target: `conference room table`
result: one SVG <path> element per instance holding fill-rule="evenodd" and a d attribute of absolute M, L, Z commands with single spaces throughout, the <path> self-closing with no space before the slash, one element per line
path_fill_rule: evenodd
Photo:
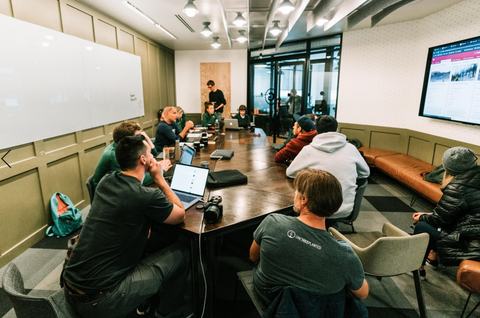
<path fill-rule="evenodd" d="M 237 169 L 249 178 L 246 184 L 206 190 L 204 197 L 205 202 L 209 197 L 221 195 L 223 205 L 223 214 L 218 223 L 210 224 L 203 222 L 203 209 L 197 209 L 195 204 L 186 211 L 186 217 L 184 222 L 181 226 L 181 234 L 188 237 L 191 243 L 192 280 L 193 290 L 193 301 L 195 316 L 201 317 L 204 298 L 199 296 L 204 284 L 200 279 L 198 270 L 201 258 L 199 247 L 201 245 L 205 255 L 203 262 L 205 266 L 207 286 L 207 307 L 204 317 L 213 317 L 214 305 L 214 296 L 215 252 L 216 239 L 224 235 L 259 224 L 267 215 L 274 212 L 286 214 L 291 214 L 293 210 L 294 189 L 292 180 L 286 177 L 286 165 L 275 163 L 274 158 L 276 151 L 262 129 L 256 127 L 254 133 L 249 130 L 234 131 L 228 130 L 218 133 L 209 139 L 209 144 L 196 153 L 192 164 L 200 166 L 200 162 L 209 161 L 210 172 Z M 226 149 L 234 151 L 234 156 L 228 160 L 220 160 L 210 159 L 210 154 L 217 149 Z"/>

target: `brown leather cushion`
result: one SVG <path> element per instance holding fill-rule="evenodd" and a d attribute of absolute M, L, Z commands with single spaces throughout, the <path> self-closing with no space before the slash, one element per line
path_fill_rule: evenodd
<path fill-rule="evenodd" d="M 363 152 L 365 160 L 366 160 L 367 164 L 371 166 L 375 166 L 375 160 L 377 157 L 384 156 L 388 156 L 392 155 L 399 154 L 398 152 L 391 151 L 373 148 L 365 147 L 360 147 L 358 150 Z"/>
<path fill-rule="evenodd" d="M 429 182 L 423 180 L 422 172 L 429 172 L 433 170 L 435 166 L 405 154 L 396 154 L 396 155 L 377 157 L 375 160 L 375 166 L 386 173 L 435 202 L 438 202 L 442 196 L 442 193 L 440 189 L 440 185 Z"/>
<path fill-rule="evenodd" d="M 461 262 L 458 269 L 457 274 L 457 283 L 463 288 L 471 292 L 480 293 L 480 262 L 467 260 Z"/>

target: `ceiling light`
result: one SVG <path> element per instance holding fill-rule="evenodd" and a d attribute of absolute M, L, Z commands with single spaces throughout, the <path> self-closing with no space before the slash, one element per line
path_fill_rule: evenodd
<path fill-rule="evenodd" d="M 162 26 L 160 24 L 156 23 L 155 26 L 164 32 L 172 38 L 175 39 L 179 39 L 175 36 L 170 32 Z"/>
<path fill-rule="evenodd" d="M 149 17 L 145 14 L 143 12 L 128 1 L 123 1 L 124 5 L 126 6 L 144 18 L 152 24 L 155 24 L 155 22 Z"/>
<path fill-rule="evenodd" d="M 270 30 L 269 32 L 275 36 L 280 35 L 278 34 L 282 33 L 282 29 L 280 29 L 279 25 L 278 27 L 279 20 L 276 20 L 272 22 L 274 25 Z"/>
<path fill-rule="evenodd" d="M 233 24 L 234 24 L 238 27 L 241 27 L 247 23 L 245 19 L 242 15 L 242 12 L 237 12 L 237 17 L 234 19 Z"/>
<path fill-rule="evenodd" d="M 201 34 L 205 36 L 206 37 L 210 36 L 213 33 L 211 29 L 209 28 L 210 22 L 203 22 L 204 27 L 201 32 Z"/>
<path fill-rule="evenodd" d="M 189 17 L 194 17 L 199 11 L 197 8 L 194 4 L 194 0 L 187 0 L 188 2 L 183 9 L 183 12 Z"/>
<path fill-rule="evenodd" d="M 240 35 L 237 39 L 238 42 L 243 43 L 247 41 L 247 39 L 244 33 L 245 33 L 245 30 L 239 30 Z"/>
<path fill-rule="evenodd" d="M 220 47 L 221 45 L 218 41 L 219 37 L 213 37 L 213 41 L 214 40 L 212 44 L 210 45 L 216 49 Z"/>
<path fill-rule="evenodd" d="M 284 0 L 280 5 L 278 8 L 278 10 L 284 14 L 287 14 L 294 10 L 295 10 L 295 8 L 292 3 L 288 0 Z"/>
<path fill-rule="evenodd" d="M 328 20 L 323 18 L 320 19 L 315 23 L 319 26 L 323 26 L 327 21 L 328 23 Z"/>

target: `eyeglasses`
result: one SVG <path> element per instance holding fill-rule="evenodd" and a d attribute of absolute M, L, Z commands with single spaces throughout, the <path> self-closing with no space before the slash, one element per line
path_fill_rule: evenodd
<path fill-rule="evenodd" d="M 208 89 L 211 89 L 213 87 L 210 85 L 206 87 L 210 88 Z"/>

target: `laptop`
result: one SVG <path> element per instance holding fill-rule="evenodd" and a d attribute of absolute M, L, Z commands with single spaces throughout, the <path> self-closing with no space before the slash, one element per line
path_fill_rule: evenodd
<path fill-rule="evenodd" d="M 195 153 L 195 149 L 192 147 L 184 143 L 182 155 L 179 162 L 183 164 L 190 165 L 192 164 Z"/>
<path fill-rule="evenodd" d="M 209 168 L 205 168 L 177 163 L 175 167 L 170 187 L 183 204 L 185 210 L 189 208 L 203 198 L 206 187 L 207 180 L 209 172 Z"/>
<path fill-rule="evenodd" d="M 225 119 L 225 129 L 230 130 L 242 130 L 243 128 L 238 126 L 238 119 Z"/>

